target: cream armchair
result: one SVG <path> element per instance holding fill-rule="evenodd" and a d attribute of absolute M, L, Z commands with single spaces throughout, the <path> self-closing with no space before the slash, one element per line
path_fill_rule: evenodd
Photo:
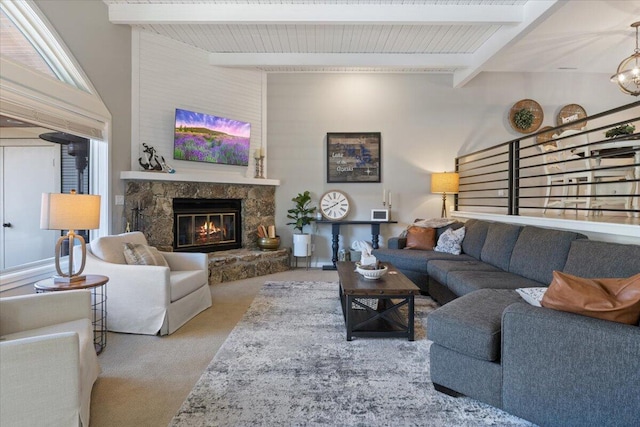
<path fill-rule="evenodd" d="M 146 237 L 140 232 L 132 232 L 118 235 L 102 237 L 92 241 L 87 249 L 85 273 L 105 275 L 110 278 L 107 284 L 107 329 L 114 332 L 159 335 L 171 334 L 199 313 L 212 305 L 211 295 L 208 284 L 208 258 L 206 254 L 165 252 L 161 253 L 169 266 L 145 265 L 127 265 L 124 253 L 124 244 L 129 243 L 147 245 Z M 81 255 L 77 252 L 74 259 L 79 260 Z M 81 251 L 77 245 L 75 251 Z"/>
<path fill-rule="evenodd" d="M 31 426 L 89 426 L 91 391 L 100 371 L 93 340 L 93 334 L 90 291 L 78 290 L 26 295 L 14 297 L 0 298 L 0 424 L 4 427 Z"/>

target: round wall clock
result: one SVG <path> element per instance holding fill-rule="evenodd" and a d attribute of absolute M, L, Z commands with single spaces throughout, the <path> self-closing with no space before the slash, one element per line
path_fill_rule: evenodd
<path fill-rule="evenodd" d="M 350 203 L 345 193 L 339 190 L 331 190 L 324 193 L 320 199 L 320 211 L 325 218 L 329 220 L 340 220 L 345 218 L 348 214 L 350 210 Z"/>

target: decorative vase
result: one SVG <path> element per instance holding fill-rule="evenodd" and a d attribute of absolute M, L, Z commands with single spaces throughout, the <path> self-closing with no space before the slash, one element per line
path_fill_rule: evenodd
<path fill-rule="evenodd" d="M 259 248 L 263 251 L 274 251 L 278 249 L 280 245 L 280 238 L 281 237 L 277 236 L 274 238 L 267 237 L 259 238 L 258 239 L 257 243 Z"/>
<path fill-rule="evenodd" d="M 311 234 L 293 234 L 293 256 L 305 257 L 311 255 Z"/>

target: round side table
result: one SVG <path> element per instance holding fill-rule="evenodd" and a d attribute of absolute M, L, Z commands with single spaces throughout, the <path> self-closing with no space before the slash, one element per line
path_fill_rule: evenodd
<path fill-rule="evenodd" d="M 70 283 L 56 282 L 51 278 L 39 281 L 34 284 L 36 293 L 71 290 L 90 289 L 92 297 L 91 300 L 93 316 L 94 344 L 97 354 L 100 354 L 106 346 L 107 340 L 107 311 L 106 306 L 107 298 L 105 286 L 109 279 L 107 276 L 89 274 L 82 280 Z"/>

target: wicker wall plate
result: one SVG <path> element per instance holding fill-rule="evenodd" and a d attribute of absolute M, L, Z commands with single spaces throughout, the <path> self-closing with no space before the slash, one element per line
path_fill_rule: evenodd
<path fill-rule="evenodd" d="M 509 121 L 514 130 L 518 132 L 526 134 L 529 133 L 534 132 L 541 126 L 544 116 L 542 108 L 536 101 L 529 99 L 523 99 L 514 104 L 511 109 L 509 113 Z M 523 108 L 529 109 L 534 115 L 534 119 L 530 127 L 526 129 L 521 129 L 516 126 L 514 120 L 515 114 Z"/>
<path fill-rule="evenodd" d="M 572 121 L 582 119 L 587 116 L 586 112 L 584 108 L 577 104 L 568 104 L 561 109 L 556 118 L 556 122 L 558 126 Z M 563 130 L 574 129 L 579 130 L 587 125 L 587 121 L 572 125 L 565 126 Z"/>
<path fill-rule="evenodd" d="M 536 137 L 536 143 L 541 144 L 544 146 L 546 146 L 550 145 L 554 147 L 558 147 L 554 139 L 553 138 L 554 132 L 550 131 L 547 132 L 541 133 L 539 133 Z M 540 132 L 542 132 L 549 129 L 553 129 L 554 128 L 550 126 L 546 126 L 542 128 L 541 127 Z"/>

